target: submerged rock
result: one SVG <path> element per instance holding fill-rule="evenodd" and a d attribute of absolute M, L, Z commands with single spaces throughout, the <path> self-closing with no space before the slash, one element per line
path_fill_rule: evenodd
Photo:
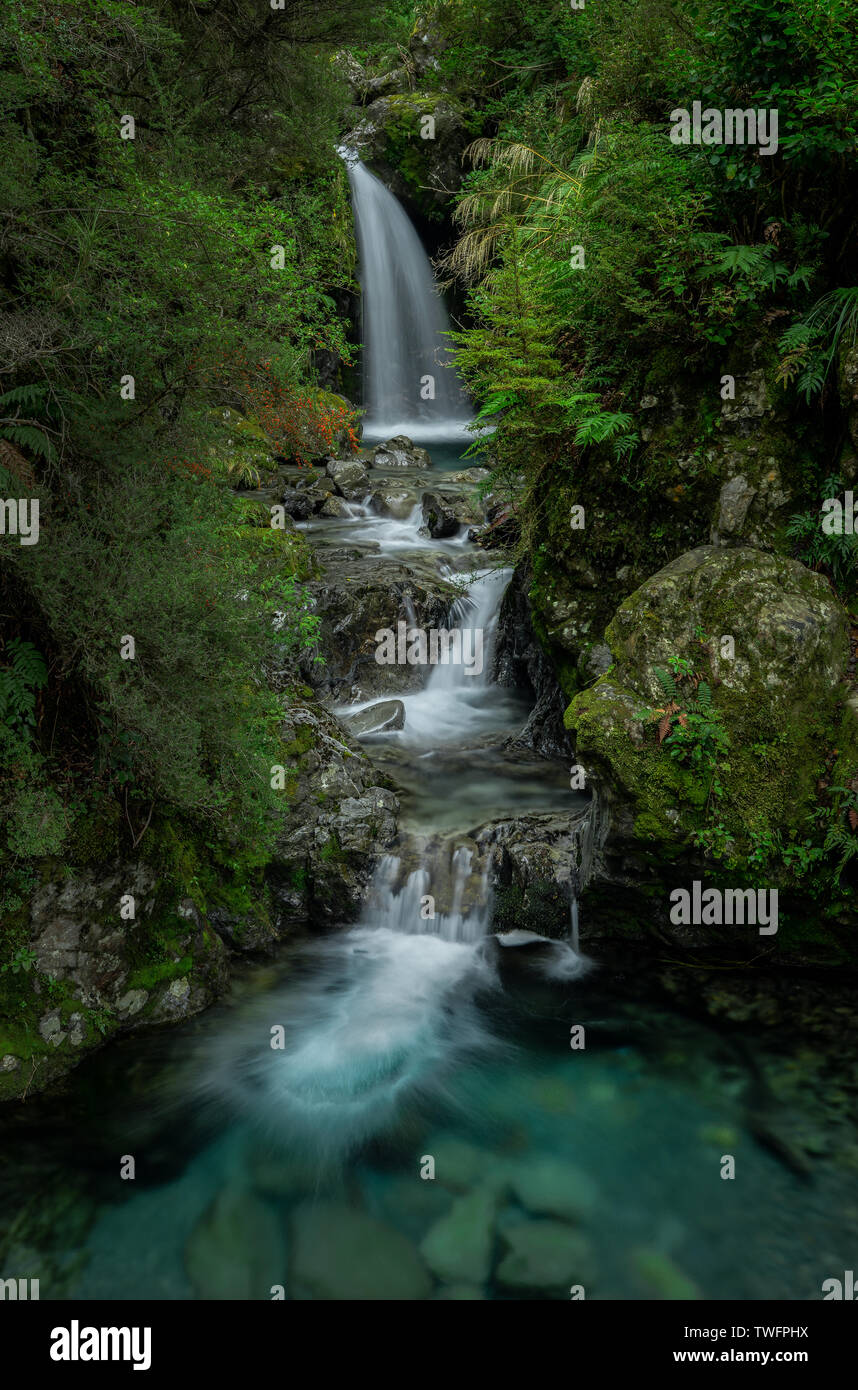
<path fill-rule="evenodd" d="M 408 560 L 353 550 L 318 550 L 323 577 L 306 586 L 321 620 L 319 649 L 324 665 L 308 659 L 303 670 L 306 679 L 323 697 L 342 703 L 397 696 L 404 691 L 422 688 L 427 668 L 414 665 L 376 662 L 379 630 L 396 632 L 399 620 L 426 630 L 446 627 L 448 614 L 460 591 L 439 573 L 433 557 L 409 554 Z"/>
<path fill-rule="evenodd" d="M 439 1278 L 450 1283 L 482 1284 L 487 1280 L 491 1267 L 495 1218 L 499 1195 L 495 1188 L 483 1186 L 456 1200 L 449 1213 L 433 1226 L 421 1243 L 421 1252 L 427 1264 Z"/>
<path fill-rule="evenodd" d="M 222 1191 L 191 1233 L 185 1251 L 185 1264 L 188 1275 L 200 1298 L 216 1300 L 254 1300 L 270 1298 L 271 1286 L 286 1283 L 286 1261 L 284 1244 L 274 1210 L 240 1187 L 231 1187 Z"/>
<path fill-rule="evenodd" d="M 332 1202 L 306 1203 L 296 1208 L 291 1221 L 291 1252 L 289 1289 L 292 1299 L 413 1301 L 429 1298 L 431 1281 L 416 1249 L 406 1237 L 389 1225 L 343 1204 Z"/>
<path fill-rule="evenodd" d="M 501 1236 L 508 1249 L 495 1272 L 499 1284 L 515 1288 L 542 1289 L 568 1299 L 570 1284 L 582 1284 L 587 1293 L 594 1277 L 594 1263 L 591 1243 L 585 1236 L 562 1222 L 543 1220 L 502 1225 Z"/>
<path fill-rule="evenodd" d="M 598 1189 L 594 1181 L 586 1174 L 572 1165 L 548 1155 L 537 1156 L 518 1163 L 507 1165 L 506 1172 L 512 1189 L 523 1206 L 535 1214 L 543 1214 L 570 1219 L 577 1219 L 592 1211 L 598 1200 Z"/>
<path fill-rule="evenodd" d="M 675 1263 L 669 1255 L 661 1251 L 653 1249 L 639 1249 L 631 1253 L 631 1264 L 637 1278 L 650 1297 L 671 1301 L 698 1300 L 702 1297 L 700 1289 Z"/>

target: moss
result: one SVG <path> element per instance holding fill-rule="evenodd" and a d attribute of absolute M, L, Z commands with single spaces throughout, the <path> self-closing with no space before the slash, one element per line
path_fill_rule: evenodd
<path fill-rule="evenodd" d="M 86 809 L 75 817 L 67 846 L 67 861 L 77 866 L 104 862 L 119 855 L 123 828 L 121 807 L 112 797 L 93 797 Z"/>
<path fill-rule="evenodd" d="M 191 956 L 187 955 L 177 960 L 164 960 L 153 965 L 136 969 L 128 976 L 127 989 L 144 989 L 150 992 L 160 981 L 176 979 L 188 975 L 192 970 L 194 962 Z"/>
<path fill-rule="evenodd" d="M 282 751 L 283 756 L 290 759 L 299 758 L 311 751 L 315 744 L 315 737 L 310 725 L 299 725 L 296 730 L 294 738 L 288 742 L 283 742 Z"/>

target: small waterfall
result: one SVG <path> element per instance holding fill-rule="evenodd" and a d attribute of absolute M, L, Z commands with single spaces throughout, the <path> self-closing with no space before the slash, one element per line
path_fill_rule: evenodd
<path fill-rule="evenodd" d="M 435 935 L 445 941 L 472 944 L 487 936 L 491 917 L 491 898 L 488 882 L 488 865 L 477 876 L 473 871 L 474 850 L 468 846 L 443 843 L 433 846 L 418 842 L 413 848 L 413 857 L 419 859 L 420 866 L 403 877 L 402 859 L 397 856 L 384 856 L 376 867 L 368 905 L 361 920 L 363 925 L 374 927 L 383 926 L 398 933 Z"/>
<path fill-rule="evenodd" d="M 435 283 L 431 264 L 404 209 L 379 179 L 369 172 L 353 152 L 341 147 L 351 188 L 362 289 L 364 436 L 382 439 L 401 433 L 420 439 L 451 438 L 462 434 L 473 414 L 453 366 L 453 353 L 448 339 L 449 319 Z M 422 398 L 431 389 L 435 389 L 433 399 Z M 426 378 L 432 378 L 433 387 L 429 388 Z"/>
<path fill-rule="evenodd" d="M 482 668 L 478 674 L 467 675 L 464 664 L 437 665 L 432 670 L 427 683 L 427 691 L 436 694 L 443 691 L 473 691 L 475 687 L 485 687 L 491 684 L 491 658 L 502 598 L 512 576 L 512 568 L 485 571 L 479 575 L 466 596 L 456 601 L 451 611 L 448 623 L 451 628 L 470 632 L 478 635 L 482 658 Z"/>

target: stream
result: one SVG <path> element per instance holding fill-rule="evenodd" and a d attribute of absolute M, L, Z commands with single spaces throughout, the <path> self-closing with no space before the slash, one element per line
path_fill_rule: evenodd
<path fill-rule="evenodd" d="M 376 861 L 361 920 L 321 936 L 295 936 L 272 959 L 241 964 L 227 998 L 176 1029 L 122 1038 L 77 1068 L 60 1098 L 36 1097 L 6 1129 L 16 1156 L 1 1171 L 2 1197 L 21 1212 L 17 1267 L 42 1280 L 43 1299 L 569 1299 L 575 1288 L 596 1299 L 814 1299 L 823 1280 L 855 1265 L 858 1205 L 851 1174 L 838 1160 L 837 1133 L 815 1101 L 800 1038 L 787 1050 L 746 1028 L 738 1044 L 722 1028 L 664 1004 L 587 957 L 586 898 L 580 910 L 581 940 L 511 945 L 493 935 L 488 871 L 475 853 L 474 830 L 499 815 L 583 811 L 587 800 L 569 789 L 569 768 L 528 754 L 513 742 L 529 713 L 528 696 L 492 682 L 492 661 L 500 604 L 512 571 L 494 566 L 462 534 L 440 541 L 425 535 L 419 511 L 395 521 L 356 501 L 345 517 L 312 519 L 301 528 L 317 550 L 354 545 L 379 556 L 428 557 L 444 577 L 468 576 L 448 626 L 483 633 L 483 668 L 472 676 L 455 664 L 429 667 L 423 687 L 402 689 L 403 728 L 363 736 L 365 751 L 396 782 L 402 807 L 399 844 Z M 404 433 L 431 451 L 436 469 L 464 468 L 466 402 L 445 355 L 446 317 L 425 255 L 405 213 L 376 178 L 350 160 L 364 288 L 366 439 Z M 803 1136 L 811 1132 L 820 1160 L 805 1178 L 753 1136 L 754 1077 L 762 1061 Z M 417 383 L 437 370 L 435 401 L 420 401 Z M 736 1157 L 736 1180 L 721 1178 L 724 1154 Z M 375 702 L 367 700 L 334 708 L 345 716 Z M 133 1181 L 120 1173 L 134 1159 Z"/>

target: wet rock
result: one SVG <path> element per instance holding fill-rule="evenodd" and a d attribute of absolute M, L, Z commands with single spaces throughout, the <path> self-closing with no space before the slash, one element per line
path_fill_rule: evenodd
<path fill-rule="evenodd" d="M 550 938 L 565 938 L 569 936 L 573 867 L 579 859 L 582 840 L 588 841 L 592 832 L 584 810 L 576 807 L 573 801 L 569 813 L 535 813 L 488 822 L 476 832 L 475 839 L 480 855 L 489 859 L 491 866 L 491 881 L 495 890 L 494 925 L 496 930 L 504 931 L 514 928 L 529 930 Z"/>
<path fill-rule="evenodd" d="M 289 1287 L 292 1299 L 413 1301 L 429 1298 L 432 1283 L 415 1247 L 391 1226 L 343 1204 L 331 1202 L 304 1203 L 294 1212 L 291 1223 L 291 1253 Z"/>
<path fill-rule="evenodd" d="M 185 1251 L 185 1263 L 188 1276 L 200 1298 L 215 1300 L 254 1300 L 270 1298 L 272 1285 L 287 1283 L 285 1247 L 275 1212 L 252 1194 L 236 1186 L 222 1191 L 191 1233 Z"/>
<path fill-rule="evenodd" d="M 348 504 L 341 497 L 331 496 L 326 499 L 319 510 L 318 515 L 322 517 L 335 518 L 345 518 L 351 515 Z"/>
<path fill-rule="evenodd" d="M 702 1297 L 700 1289 L 676 1264 L 668 1254 L 654 1249 L 640 1249 L 631 1253 L 630 1262 L 635 1275 L 650 1297 L 669 1301 L 698 1300 Z"/>
<path fill-rule="evenodd" d="M 377 469 L 432 468 L 431 457 L 425 449 L 415 445 L 407 436 L 402 435 L 393 437 L 375 448 L 373 452 L 372 467 Z"/>
<path fill-rule="evenodd" d="M 422 499 L 422 512 L 424 524 L 432 537 L 438 539 L 457 535 L 460 524 L 454 509 L 447 498 L 442 498 L 438 493 L 424 493 Z"/>
<path fill-rule="evenodd" d="M 581 1284 L 588 1293 L 595 1274 L 592 1248 L 589 1240 L 571 1227 L 561 1222 L 544 1220 L 502 1225 L 501 1238 L 508 1248 L 497 1269 L 496 1276 L 499 1283 L 509 1288 L 540 1289 L 568 1299 L 570 1284 Z"/>
<path fill-rule="evenodd" d="M 403 702 L 396 700 L 390 700 L 377 703 L 355 714 L 344 716 L 345 722 L 351 733 L 356 736 L 386 731 L 401 730 L 405 723 L 405 708 Z"/>
<path fill-rule="evenodd" d="M 407 520 L 418 504 L 418 496 L 414 493 L 392 487 L 378 490 L 373 493 L 370 504 L 373 511 L 379 515 L 398 520 Z"/>
<path fill-rule="evenodd" d="M 280 501 L 285 510 L 286 515 L 297 521 L 304 521 L 314 514 L 315 506 L 314 498 L 305 491 L 299 491 L 295 489 L 287 489 L 281 496 Z"/>
<path fill-rule="evenodd" d="M 396 631 L 399 620 L 426 630 L 447 627 L 447 616 L 460 591 L 439 573 L 433 556 L 408 555 L 408 561 L 348 550 L 324 551 L 317 551 L 323 577 L 306 585 L 321 620 L 319 646 L 325 665 L 307 661 L 302 669 L 307 682 L 325 698 L 342 703 L 397 696 L 404 691 L 423 688 L 426 667 L 376 662 L 378 631 Z"/>
<path fill-rule="evenodd" d="M 498 1194 L 496 1189 L 483 1186 L 456 1200 L 449 1213 L 433 1226 L 421 1243 L 421 1252 L 429 1268 L 441 1279 L 450 1283 L 464 1282 L 479 1285 L 486 1281 L 490 1272 Z"/>
<path fill-rule="evenodd" d="M 534 702 L 525 726 L 516 741 L 545 757 L 570 757 L 571 745 L 564 723 L 565 699 L 552 664 L 534 632 L 528 595 L 531 582 L 529 571 L 520 566 L 514 574 L 501 602 L 496 639 L 493 676 L 499 685 L 533 691 Z"/>
<path fill-rule="evenodd" d="M 369 479 L 367 471 L 363 464 L 357 460 L 334 460 L 329 461 L 327 465 L 327 474 L 341 496 L 348 501 L 361 501 L 369 490 Z"/>
<path fill-rule="evenodd" d="M 351 733 L 345 730 L 331 713 L 320 706 L 306 702 L 288 707 L 281 730 L 287 779 L 282 817 L 268 872 L 275 910 L 275 925 L 278 933 L 295 924 L 339 922 L 355 918 L 363 902 L 371 875 L 373 853 L 381 852 L 395 840 L 398 801 Z"/>

